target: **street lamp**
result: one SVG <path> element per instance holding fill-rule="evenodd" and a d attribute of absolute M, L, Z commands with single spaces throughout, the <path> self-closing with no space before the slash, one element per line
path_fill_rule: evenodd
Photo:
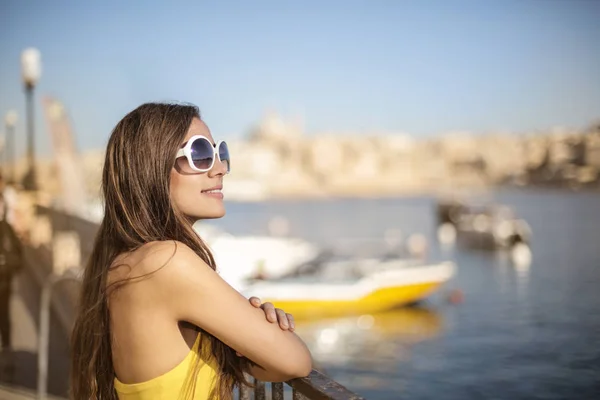
<path fill-rule="evenodd" d="M 29 191 L 33 191 L 37 190 L 35 163 L 34 134 L 34 98 L 33 93 L 35 86 L 41 75 L 41 56 L 39 50 L 32 48 L 26 48 L 21 55 L 21 63 L 22 77 L 25 89 L 27 108 L 27 149 L 28 169 L 23 179 L 23 188 Z"/>
<path fill-rule="evenodd" d="M 10 109 L 5 116 L 5 121 L 6 132 L 3 146 L 4 166 L 5 172 L 7 175 L 6 179 L 8 183 L 13 184 L 15 183 L 15 166 L 14 162 L 15 158 L 14 137 L 14 129 L 16 125 L 18 119 L 18 115 L 16 111 Z M 10 176 L 6 171 L 10 170 Z"/>

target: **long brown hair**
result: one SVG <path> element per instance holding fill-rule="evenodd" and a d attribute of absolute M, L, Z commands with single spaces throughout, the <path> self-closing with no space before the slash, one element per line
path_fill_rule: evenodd
<path fill-rule="evenodd" d="M 115 374 L 112 361 L 110 321 L 108 303 L 109 288 L 107 284 L 108 274 L 111 265 L 119 254 L 137 249 L 149 242 L 169 240 L 179 241 L 190 247 L 209 265 L 215 270 L 214 259 L 209 249 L 195 232 L 187 218 L 172 205 L 170 197 L 170 173 L 175 161 L 175 155 L 186 135 L 193 118 L 200 118 L 198 108 L 192 105 L 152 103 L 142 105 L 125 116 L 115 127 L 108 142 L 102 176 L 102 192 L 104 200 L 104 216 L 95 239 L 94 247 L 84 273 L 78 314 L 72 335 L 71 395 L 76 399 L 117 400 L 114 384 Z M 218 368 L 218 375 L 212 393 L 222 399 L 230 399 L 234 386 L 247 383 L 243 374 L 249 368 L 249 360 L 236 356 L 235 351 L 210 334 L 199 329 L 203 339 L 209 342 L 210 355 Z M 199 371 L 196 364 L 194 375 Z"/>

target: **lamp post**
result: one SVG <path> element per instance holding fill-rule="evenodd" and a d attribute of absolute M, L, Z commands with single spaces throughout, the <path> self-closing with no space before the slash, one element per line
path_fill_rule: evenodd
<path fill-rule="evenodd" d="M 16 111 L 10 109 L 5 116 L 5 123 L 6 131 L 3 149 L 3 166 L 5 171 L 7 183 L 15 184 L 15 168 L 14 159 L 15 155 L 14 150 L 14 129 L 18 119 L 18 115 Z M 7 170 L 10 170 L 10 174 L 8 174 Z"/>
<path fill-rule="evenodd" d="M 41 75 L 41 56 L 39 50 L 32 48 L 26 48 L 21 55 L 21 63 L 22 77 L 25 89 L 27 110 L 26 112 L 27 122 L 27 154 L 28 166 L 27 171 L 23 179 L 23 188 L 29 191 L 33 191 L 37 190 L 35 163 L 34 130 L 34 89 Z"/>

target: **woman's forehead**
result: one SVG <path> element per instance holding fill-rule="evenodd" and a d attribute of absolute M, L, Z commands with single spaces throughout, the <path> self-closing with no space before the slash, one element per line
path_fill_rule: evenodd
<path fill-rule="evenodd" d="M 204 122 L 197 118 L 194 118 L 189 128 L 184 142 L 186 142 L 193 136 L 197 135 L 201 135 L 207 137 L 210 141 L 214 143 L 214 140 L 207 125 Z"/>

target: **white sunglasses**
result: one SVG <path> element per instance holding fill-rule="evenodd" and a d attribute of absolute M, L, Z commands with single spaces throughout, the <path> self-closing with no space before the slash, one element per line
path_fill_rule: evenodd
<path fill-rule="evenodd" d="M 230 171 L 230 159 L 228 147 L 225 141 L 220 141 L 213 145 L 209 139 L 201 135 L 195 135 L 188 140 L 184 147 L 177 152 L 176 159 L 182 157 L 186 157 L 189 165 L 193 171 L 202 172 L 208 172 L 213 168 L 215 161 L 218 158 L 220 162 L 226 165 L 228 174 Z"/>

